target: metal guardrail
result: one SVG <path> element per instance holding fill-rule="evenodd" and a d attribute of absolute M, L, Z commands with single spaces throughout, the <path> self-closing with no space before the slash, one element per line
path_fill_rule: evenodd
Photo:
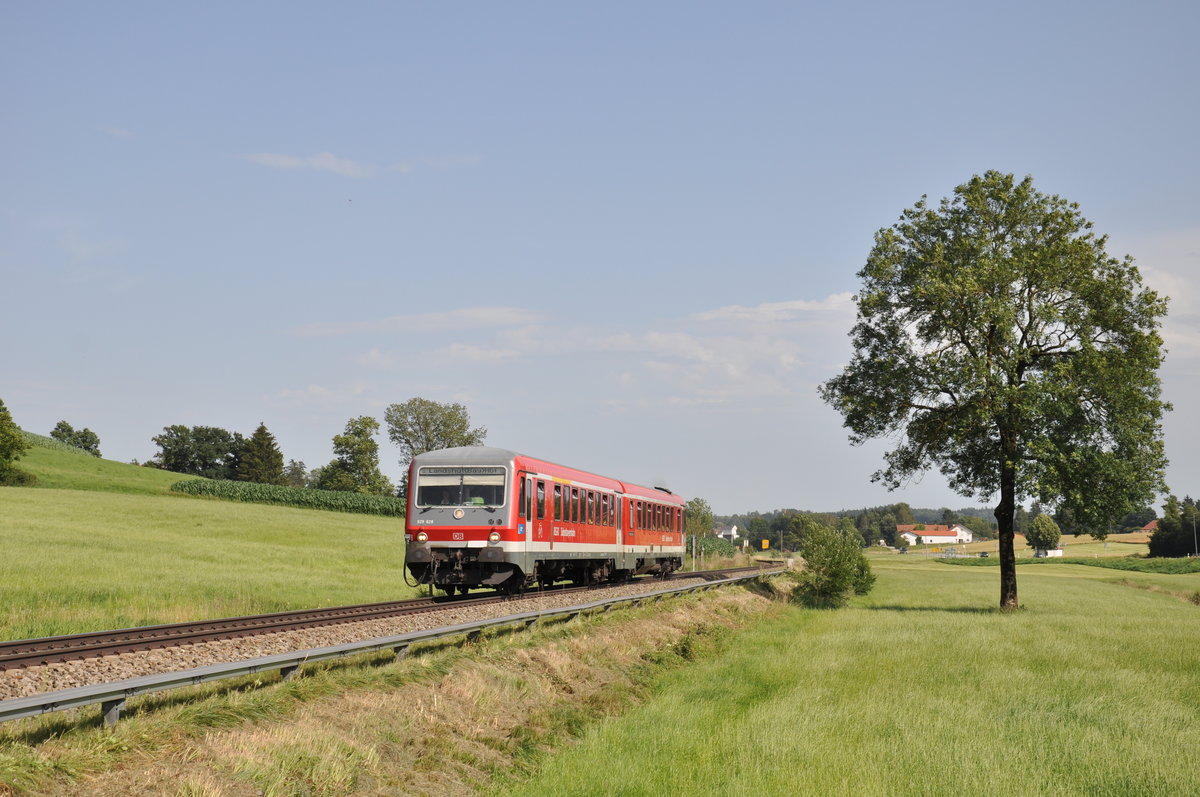
<path fill-rule="evenodd" d="M 602 608 L 606 611 L 620 604 L 658 600 L 667 595 L 702 590 L 759 577 L 776 571 L 761 571 L 700 584 L 692 584 L 636 595 L 605 599 L 575 606 L 531 612 L 321 648 L 310 649 L 156 675 L 144 676 L 110 683 L 79 687 L 8 700 L 0 701 L 0 722 L 45 714 L 100 703 L 105 724 L 111 726 L 117 722 L 128 699 L 138 695 L 184 687 L 251 674 L 279 670 L 284 678 L 290 677 L 301 665 L 345 657 L 378 650 L 392 649 L 399 660 L 412 644 L 459 636 L 475 639 L 486 629 L 523 624 L 527 629 L 545 619 L 564 616 L 569 620 L 581 614 Z"/>

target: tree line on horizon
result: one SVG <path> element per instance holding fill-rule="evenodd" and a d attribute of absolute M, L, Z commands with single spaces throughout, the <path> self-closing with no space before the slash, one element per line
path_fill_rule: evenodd
<path fill-rule="evenodd" d="M 326 466 L 308 470 L 302 461 L 285 460 L 276 439 L 262 422 L 250 437 L 216 427 L 171 425 L 152 438 L 160 450 L 151 461 L 137 464 L 205 478 L 404 497 L 405 484 L 395 488 L 379 470 L 377 434 L 382 426 L 370 415 L 349 419 L 342 434 L 332 436 L 334 459 Z M 911 508 L 906 502 L 832 512 L 781 509 L 762 513 L 755 511 L 732 515 L 714 515 L 707 501 L 699 497 L 688 500 L 687 531 L 698 538 L 706 553 L 731 553 L 713 531 L 738 525 L 739 534 L 753 540 L 768 539 L 772 547 L 794 552 L 802 549 L 806 532 L 818 527 L 855 535 L 863 547 L 883 542 L 894 547 L 906 546 L 895 526 L 926 523 L 963 524 L 981 538 L 995 538 L 997 525 L 986 508 Z M 385 416 L 389 438 L 401 448 L 403 468 L 419 453 L 454 446 L 483 444 L 486 428 L 471 428 L 466 406 L 415 398 L 388 407 Z M 1168 495 L 1163 507 L 1164 515 L 1150 541 L 1150 556 L 1183 556 L 1196 553 L 1193 530 L 1199 511 L 1193 498 Z M 0 399 L 0 485 L 31 484 L 30 476 L 13 464 L 30 448 L 18 425 Z M 1059 511 L 1049 515 L 1036 500 L 1028 510 L 1018 504 L 1013 518 L 1016 531 L 1029 537 L 1036 519 L 1044 515 L 1068 533 L 1081 533 L 1070 517 Z M 58 422 L 50 437 L 99 457 L 99 437 L 87 427 L 77 431 L 66 421 Z M 1147 505 L 1092 535 L 1138 530 L 1157 517 L 1155 510 Z"/>
<path fill-rule="evenodd" d="M 405 497 L 407 484 L 394 485 L 379 468 L 379 445 L 375 438 L 382 426 L 375 417 L 364 415 L 349 419 L 342 432 L 331 437 L 334 457 L 328 464 L 309 470 L 303 461 L 285 459 L 275 437 L 262 422 L 250 437 L 218 427 L 174 425 L 164 427 L 163 433 L 151 438 L 160 450 L 144 465 L 198 477 L 374 495 Z M 485 427 L 471 428 L 467 407 L 457 403 L 441 403 L 418 397 L 387 407 L 384 416 L 390 440 L 401 448 L 400 465 L 404 471 L 414 456 L 427 451 L 450 447 L 481 444 L 486 436 Z"/>
<path fill-rule="evenodd" d="M 737 525 L 739 535 L 752 539 L 769 539 L 774 546 L 782 537 L 785 547 L 799 549 L 803 525 L 799 518 L 803 516 L 813 517 L 828 525 L 836 525 L 848 519 L 861 537 L 863 546 L 883 544 L 899 548 L 907 547 L 907 542 L 898 534 L 897 526 L 927 524 L 962 525 L 970 530 L 976 539 L 997 539 L 997 523 L 989 509 L 981 507 L 965 507 L 958 510 L 947 508 L 913 508 L 903 501 L 894 504 L 826 512 L 795 509 L 780 509 L 765 513 L 754 512 L 714 517 L 714 523 L 725 530 Z M 1071 533 L 1077 533 L 1070 518 L 1061 512 L 1047 512 L 1040 502 L 1035 500 L 1027 510 L 1024 505 L 1018 505 L 1014 513 L 1014 532 L 1029 537 L 1037 518 L 1044 515 L 1052 519 L 1056 526 Z M 1130 513 L 1105 528 L 1101 535 L 1139 530 L 1157 517 L 1155 510 L 1148 506 Z"/>

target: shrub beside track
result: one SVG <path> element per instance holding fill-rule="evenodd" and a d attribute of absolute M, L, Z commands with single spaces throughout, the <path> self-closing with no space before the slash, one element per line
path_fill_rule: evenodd
<path fill-rule="evenodd" d="M 389 496 L 380 496 L 243 482 L 225 480 L 189 479 L 174 483 L 171 487 L 171 491 L 190 495 L 211 497 L 228 500 L 363 514 L 403 517 L 406 505 L 402 500 Z"/>

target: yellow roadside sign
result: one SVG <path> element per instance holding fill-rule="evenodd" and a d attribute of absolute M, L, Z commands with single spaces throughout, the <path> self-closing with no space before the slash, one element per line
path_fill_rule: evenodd
<path fill-rule="evenodd" d="M 762 549 L 767 550 L 765 549 L 769 549 L 769 540 L 767 539 L 763 539 L 762 542 Z"/>

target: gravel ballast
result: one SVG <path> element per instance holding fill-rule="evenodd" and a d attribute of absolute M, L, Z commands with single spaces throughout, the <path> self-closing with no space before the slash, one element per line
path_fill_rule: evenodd
<path fill-rule="evenodd" d="M 601 588 L 586 593 L 533 595 L 500 603 L 476 605 L 469 601 L 451 604 L 445 608 L 418 614 L 199 643 L 171 648 L 126 653 L 0 672 L 0 701 L 76 687 L 107 683 L 131 678 L 335 645 L 478 621 L 526 612 L 565 608 L 608 598 L 653 592 L 664 588 L 664 581 L 651 581 Z M 697 580 L 676 576 L 667 584 L 678 585 Z"/>

